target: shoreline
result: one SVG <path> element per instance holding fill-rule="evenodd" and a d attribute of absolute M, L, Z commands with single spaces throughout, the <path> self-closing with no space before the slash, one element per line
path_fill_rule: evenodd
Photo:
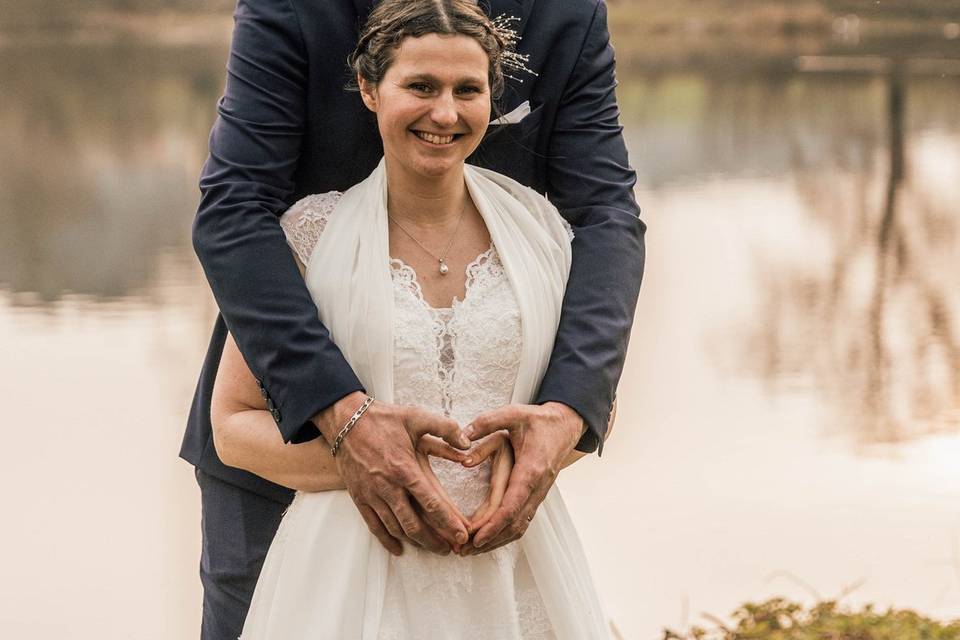
<path fill-rule="evenodd" d="M 618 52 L 631 57 L 635 51 L 654 49 L 661 45 L 712 49 L 738 44 L 745 49 L 760 45 L 806 43 L 807 47 L 814 43 L 822 47 L 832 44 L 855 45 L 871 41 L 940 41 L 960 49 L 960 6 L 936 13 L 866 10 L 857 13 L 843 12 L 847 5 L 855 5 L 857 0 L 797 0 L 793 2 L 754 2 L 750 0 L 705 0 L 665 3 L 660 0 L 608 0 L 608 23 Z M 48 42 L 55 43 L 83 43 L 140 42 L 166 45 L 229 44 L 233 24 L 232 13 L 221 10 L 128 10 L 94 9 L 76 13 L 60 13 L 54 17 L 40 18 L 28 13 L 0 21 L 0 44 Z"/>

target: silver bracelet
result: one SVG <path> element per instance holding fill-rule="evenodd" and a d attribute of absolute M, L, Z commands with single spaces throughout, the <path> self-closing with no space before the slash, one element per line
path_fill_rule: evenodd
<path fill-rule="evenodd" d="M 347 433 L 352 429 L 360 418 L 372 404 L 373 398 L 368 396 L 361 405 L 354 413 L 337 435 L 330 450 L 331 456 L 336 456 L 339 447 Z"/>

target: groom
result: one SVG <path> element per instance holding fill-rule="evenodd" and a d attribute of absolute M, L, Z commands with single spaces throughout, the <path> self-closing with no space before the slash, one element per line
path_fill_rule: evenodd
<path fill-rule="evenodd" d="M 192 406 L 180 456 L 194 464 L 202 495 L 203 639 L 238 637 L 262 562 L 292 492 L 218 460 L 211 435 L 210 398 L 228 326 L 256 379 L 266 404 L 285 442 L 300 442 L 322 434 L 329 442 L 361 403 L 363 387 L 322 325 L 276 219 L 290 204 L 306 194 L 347 189 L 368 175 L 383 155 L 375 121 L 356 94 L 345 91 L 347 58 L 370 8 L 371 0 L 239 0 L 225 89 L 200 183 L 202 196 L 194 227 L 194 244 L 223 316 L 217 319 Z M 406 541 L 443 553 L 462 545 L 465 552 L 484 552 L 521 537 L 571 447 L 590 452 L 600 447 L 623 363 L 643 269 L 645 232 L 631 191 L 636 179 L 628 164 L 615 101 L 614 62 L 602 0 L 489 0 L 491 15 L 510 14 L 536 77 L 510 82 L 501 102 L 505 113 L 528 100 L 531 113 L 494 126 L 470 161 L 503 173 L 546 194 L 574 227 L 573 262 L 552 357 L 534 405 L 504 407 L 474 422 L 472 439 L 505 427 L 515 434 L 516 461 L 502 506 L 471 541 L 432 490 L 425 489 L 411 446 L 402 459 L 389 461 L 390 476 L 371 481 L 371 469 L 384 467 L 378 453 L 408 429 L 390 411 L 368 412 L 346 438 L 337 457 L 339 471 L 372 532 L 386 545 Z M 397 515 L 405 504 L 404 517 L 385 524 L 378 515 L 385 507 Z"/>

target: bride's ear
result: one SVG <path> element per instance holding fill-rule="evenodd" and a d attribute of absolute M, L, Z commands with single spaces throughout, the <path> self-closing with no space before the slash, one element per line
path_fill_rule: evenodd
<path fill-rule="evenodd" d="M 358 74 L 357 79 L 361 97 L 366 107 L 371 111 L 375 113 L 377 112 L 377 95 L 376 86 L 369 82 Z"/>

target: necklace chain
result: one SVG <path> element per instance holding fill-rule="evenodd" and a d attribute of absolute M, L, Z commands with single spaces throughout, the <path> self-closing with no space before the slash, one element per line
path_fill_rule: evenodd
<path fill-rule="evenodd" d="M 446 256 L 453 244 L 457 236 L 457 233 L 465 216 L 466 208 L 466 200 L 461 210 L 457 223 L 445 248 L 439 256 L 436 255 L 431 251 L 392 216 L 388 214 L 388 219 L 394 223 L 404 234 L 412 240 L 426 253 L 434 259 L 438 261 L 440 275 L 446 275 L 449 269 L 445 262 Z"/>

